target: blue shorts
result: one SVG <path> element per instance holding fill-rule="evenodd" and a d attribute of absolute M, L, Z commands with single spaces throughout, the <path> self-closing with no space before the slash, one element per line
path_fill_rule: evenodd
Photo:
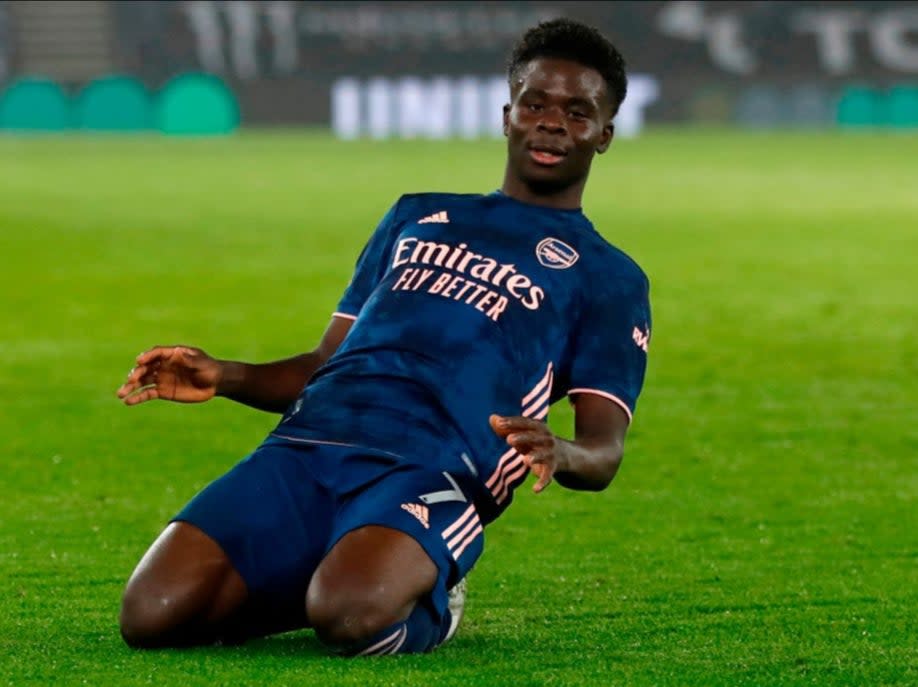
<path fill-rule="evenodd" d="M 389 453 L 353 446 L 271 436 L 235 467 L 203 489 L 172 520 L 192 523 L 214 539 L 223 549 L 248 586 L 251 597 L 266 607 L 285 609 L 304 604 L 307 587 L 317 567 L 336 542 L 352 530 L 372 524 L 397 529 L 417 540 L 440 571 L 435 586 L 426 602 L 442 624 L 447 610 L 447 591 L 467 574 L 483 551 L 483 524 L 461 481 L 468 476 L 451 475 Z"/>

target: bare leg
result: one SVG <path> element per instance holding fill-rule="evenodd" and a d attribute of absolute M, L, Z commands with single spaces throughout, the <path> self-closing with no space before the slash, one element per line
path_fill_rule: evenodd
<path fill-rule="evenodd" d="M 291 617 L 272 622 L 259 616 L 258 610 L 248 605 L 249 596 L 246 584 L 218 544 L 197 527 L 182 521 L 169 525 L 151 546 L 138 564 L 127 584 L 121 607 L 120 625 L 123 638 L 130 646 L 143 648 L 211 644 L 219 640 L 234 641 L 250 636 L 303 627 L 307 624 L 303 610 L 298 608 Z"/>
<path fill-rule="evenodd" d="M 331 550 L 319 565 L 309 585 L 306 600 L 307 614 L 319 638 L 328 645 L 344 650 L 373 636 L 392 625 L 408 618 L 420 598 L 434 587 L 438 573 L 436 566 L 416 540 L 400 531 L 380 526 L 366 526 L 348 533 Z"/>

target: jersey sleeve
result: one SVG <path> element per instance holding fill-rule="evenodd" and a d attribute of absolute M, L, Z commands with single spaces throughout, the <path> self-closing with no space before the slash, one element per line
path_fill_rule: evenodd
<path fill-rule="evenodd" d="M 388 211 L 382 219 L 359 255 L 350 281 L 333 314 L 335 316 L 353 320 L 357 318 L 364 304 L 385 274 L 389 261 L 390 254 L 395 237 L 395 227 L 399 203 L 397 201 Z"/>
<path fill-rule="evenodd" d="M 649 283 L 642 274 L 627 281 L 614 280 L 599 287 L 583 310 L 574 339 L 573 357 L 570 366 L 569 389 L 567 393 L 571 400 L 578 394 L 591 393 L 607 398 L 621 407 L 631 420 L 643 385 L 646 369 L 651 326 L 651 315 L 649 297 Z"/>

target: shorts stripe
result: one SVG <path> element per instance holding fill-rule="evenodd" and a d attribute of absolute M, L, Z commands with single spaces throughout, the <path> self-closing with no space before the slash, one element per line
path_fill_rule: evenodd
<path fill-rule="evenodd" d="M 490 490 L 498 504 L 502 503 L 516 485 L 513 483 L 528 472 L 528 468 L 522 455 L 511 447 L 499 458 L 496 468 L 487 481 L 485 486 Z M 520 415 L 537 420 L 543 420 L 548 416 L 551 403 L 551 396 L 554 379 L 553 363 L 549 361 L 544 375 L 531 391 L 522 399 Z"/>
<path fill-rule="evenodd" d="M 492 489 L 492 495 L 496 497 L 503 491 L 508 480 L 508 476 L 512 473 L 525 461 L 521 454 L 517 454 L 516 459 L 507 464 L 502 471 L 501 479 L 497 482 Z"/>
<path fill-rule="evenodd" d="M 472 540 L 484 530 L 477 512 L 473 506 L 469 506 L 463 514 L 440 535 L 446 542 L 447 548 L 454 559 L 458 558 Z"/>
<path fill-rule="evenodd" d="M 447 542 L 447 546 L 451 551 L 459 545 L 461 541 L 476 524 L 480 524 L 480 520 L 476 514 L 474 517 L 470 518 L 466 524 L 452 539 Z"/>
<path fill-rule="evenodd" d="M 526 474 L 529 468 L 524 462 L 517 471 L 507 476 L 506 482 L 501 492 L 497 497 L 497 503 L 499 504 L 503 502 L 516 485 L 512 483 Z"/>
<path fill-rule="evenodd" d="M 483 532 L 483 526 L 479 523 L 469 536 L 465 540 L 453 553 L 454 558 L 458 559 L 468 546 L 473 542 L 475 538 Z"/>
<path fill-rule="evenodd" d="M 514 448 L 510 448 L 499 459 L 497 467 L 492 475 L 486 483 L 487 488 L 491 488 L 497 480 L 500 475 L 504 472 L 505 464 L 509 461 L 514 454 L 518 455 Z"/>
<path fill-rule="evenodd" d="M 442 537 L 447 540 L 453 532 L 464 524 L 467 518 L 468 518 L 475 513 L 474 505 L 470 505 L 467 509 L 455 522 L 442 532 Z"/>

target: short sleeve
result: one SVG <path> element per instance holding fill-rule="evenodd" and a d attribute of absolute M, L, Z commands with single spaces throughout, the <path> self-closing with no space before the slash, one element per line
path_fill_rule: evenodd
<path fill-rule="evenodd" d="M 571 398 L 582 393 L 591 393 L 605 397 L 622 407 L 631 421 L 645 376 L 651 327 L 651 317 L 648 282 L 642 273 L 625 281 L 614 280 L 599 287 L 583 310 L 574 337 L 568 394 Z"/>
<path fill-rule="evenodd" d="M 333 316 L 356 319 L 366 301 L 384 276 L 389 262 L 389 256 L 395 236 L 395 228 L 398 205 L 398 201 L 389 210 L 380 222 L 358 257 L 353 274 Z"/>

